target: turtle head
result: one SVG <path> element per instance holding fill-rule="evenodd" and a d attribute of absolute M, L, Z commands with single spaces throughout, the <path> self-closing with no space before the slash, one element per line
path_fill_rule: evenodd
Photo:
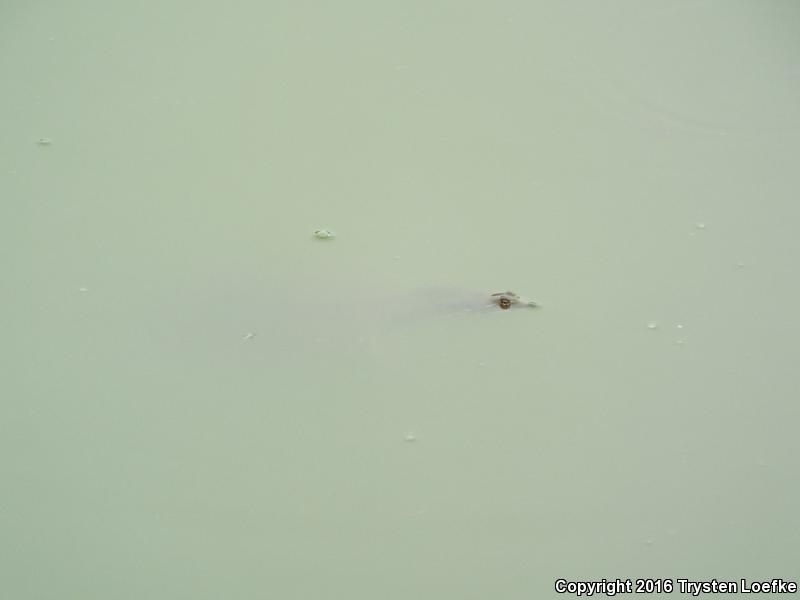
<path fill-rule="evenodd" d="M 540 306 L 536 303 L 522 298 L 517 294 L 511 291 L 504 292 L 499 292 L 491 295 L 491 301 L 505 311 L 515 305 L 535 307 Z"/>

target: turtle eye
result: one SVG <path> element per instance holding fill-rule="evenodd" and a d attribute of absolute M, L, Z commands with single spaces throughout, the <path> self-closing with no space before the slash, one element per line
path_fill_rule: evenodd
<path fill-rule="evenodd" d="M 499 302 L 499 306 L 503 309 L 509 309 L 511 305 L 511 303 L 510 299 L 506 298 L 501 298 Z"/>

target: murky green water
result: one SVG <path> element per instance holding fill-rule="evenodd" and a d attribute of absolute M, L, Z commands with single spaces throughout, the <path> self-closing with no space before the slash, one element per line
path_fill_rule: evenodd
<path fill-rule="evenodd" d="M 800 114 L 800 9 L 794 2 L 586 2 L 234 3 L 146 2 L 123 5 L 84 0 L 75 3 L 7 2 L 0 8 L 0 226 L 3 310 L 0 319 L 0 597 L 19 599 L 527 599 L 551 597 L 556 578 L 797 578 L 799 524 L 797 343 Z M 484 295 L 508 289 L 533 297 L 542 310 L 482 309 Z M 319 227 L 336 231 L 335 240 L 313 239 Z"/>

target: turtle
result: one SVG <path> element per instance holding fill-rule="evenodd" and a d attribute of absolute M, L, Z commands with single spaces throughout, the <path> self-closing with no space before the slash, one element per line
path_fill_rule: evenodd
<path fill-rule="evenodd" d="M 492 304 L 495 304 L 505 311 L 513 306 L 518 306 L 539 307 L 539 304 L 533 301 L 521 297 L 517 294 L 511 291 L 492 293 L 490 299 Z"/>

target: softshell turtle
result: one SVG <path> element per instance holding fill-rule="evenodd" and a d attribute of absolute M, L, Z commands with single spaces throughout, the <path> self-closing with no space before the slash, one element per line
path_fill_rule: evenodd
<path fill-rule="evenodd" d="M 498 307 L 503 310 L 521 307 L 537 307 L 541 305 L 512 291 L 505 291 L 492 293 L 471 291 L 447 285 L 436 284 L 423 286 L 416 289 L 410 294 L 394 294 L 390 300 L 380 303 L 385 307 L 392 303 L 397 311 L 403 313 L 412 313 L 422 316 L 456 316 L 462 314 L 472 314 L 496 311 Z"/>
<path fill-rule="evenodd" d="M 500 307 L 501 309 L 506 310 L 514 306 L 518 306 L 539 307 L 539 304 L 533 301 L 521 297 L 517 294 L 510 291 L 500 292 L 491 294 L 490 298 L 492 303 Z"/>
<path fill-rule="evenodd" d="M 261 279 L 234 274 L 219 282 L 214 281 L 197 288 L 176 288 L 174 297 L 170 298 L 176 322 L 169 335 L 181 352 L 196 348 L 200 358 L 207 352 L 216 352 L 216 344 L 231 338 L 254 348 L 277 361 L 302 358 L 310 353 L 361 351 L 364 347 L 374 348 L 376 352 L 397 343 L 403 349 L 407 335 L 412 343 L 424 343 L 448 332 L 470 327 L 472 320 L 484 318 L 490 320 L 524 316 L 522 308 L 541 305 L 512 291 L 496 291 L 476 286 L 464 287 L 438 283 L 408 288 L 377 285 L 372 281 L 341 281 L 335 276 L 318 277 L 310 282 L 295 276 L 283 280 Z"/>

